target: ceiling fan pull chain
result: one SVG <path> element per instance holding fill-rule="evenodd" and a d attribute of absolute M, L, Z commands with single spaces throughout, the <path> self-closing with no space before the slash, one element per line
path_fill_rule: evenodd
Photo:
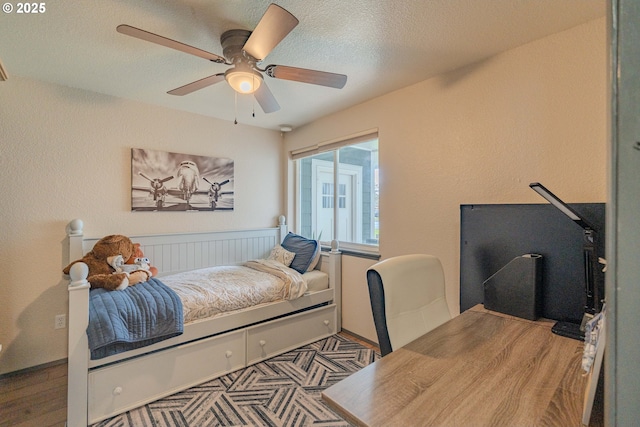
<path fill-rule="evenodd" d="M 234 123 L 236 126 L 238 122 L 237 121 L 237 92 L 235 92 L 234 97 L 234 116 Z"/>

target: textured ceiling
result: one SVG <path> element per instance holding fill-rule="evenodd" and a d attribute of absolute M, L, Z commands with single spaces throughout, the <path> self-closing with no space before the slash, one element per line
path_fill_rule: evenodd
<path fill-rule="evenodd" d="M 0 18 L 0 59 L 10 78 L 3 85 L 11 84 L 12 74 L 229 120 L 265 128 L 278 129 L 282 123 L 298 127 L 322 116 L 477 61 L 531 41 L 606 15 L 606 0 L 284 0 L 276 2 L 297 17 L 301 23 L 271 52 L 262 65 L 279 64 L 346 74 L 349 80 L 342 90 L 264 77 L 281 108 L 278 112 L 264 114 L 251 95 L 238 95 L 224 82 L 182 97 L 167 95 L 167 91 L 207 76 L 226 71 L 227 66 L 117 33 L 116 25 L 127 24 L 221 55 L 220 34 L 229 29 L 254 29 L 270 2 L 261 0 L 57 0 L 45 2 L 46 12 L 38 14 L 1 13 Z"/>

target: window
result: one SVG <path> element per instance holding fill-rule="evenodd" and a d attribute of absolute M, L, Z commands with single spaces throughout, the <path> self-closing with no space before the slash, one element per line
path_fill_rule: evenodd
<path fill-rule="evenodd" d="M 336 239 L 343 243 L 377 245 L 379 238 L 378 185 L 378 141 L 377 132 L 367 132 L 362 135 L 328 143 L 291 153 L 296 165 L 296 204 L 298 232 L 305 237 L 317 239 L 326 242 Z"/>

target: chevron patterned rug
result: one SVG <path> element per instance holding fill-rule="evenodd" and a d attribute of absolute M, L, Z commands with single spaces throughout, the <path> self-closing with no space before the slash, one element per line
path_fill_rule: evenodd
<path fill-rule="evenodd" d="M 312 426 L 337 427 L 350 425 L 329 409 L 321 400 L 321 391 L 380 358 L 378 353 L 340 335 L 330 337 L 213 380 L 93 425 L 92 427 L 178 427 L 233 426 L 275 426 L 279 427 Z"/>

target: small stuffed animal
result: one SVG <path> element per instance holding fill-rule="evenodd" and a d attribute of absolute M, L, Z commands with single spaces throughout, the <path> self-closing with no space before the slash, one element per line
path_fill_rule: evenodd
<path fill-rule="evenodd" d="M 108 263 L 112 266 L 116 273 L 123 273 L 130 274 L 139 271 L 145 271 L 147 274 L 147 281 L 151 276 L 150 267 L 148 258 L 134 258 L 134 263 L 132 264 L 125 263 L 122 255 L 112 256 L 107 259 Z"/>
<path fill-rule="evenodd" d="M 110 235 L 104 237 L 95 243 L 94 248 L 81 259 L 74 261 L 62 270 L 64 274 L 68 274 L 72 265 L 78 262 L 83 262 L 88 266 L 89 272 L 87 279 L 92 288 L 103 288 L 109 290 L 124 290 L 127 286 L 136 284 L 147 280 L 149 276 L 149 272 L 139 269 L 130 273 L 118 272 L 109 264 L 109 259 L 119 255 L 124 259 L 129 259 L 135 251 L 135 247 L 132 241 L 128 237 L 121 235 Z"/>
<path fill-rule="evenodd" d="M 133 255 L 124 263 L 130 266 L 133 265 L 140 265 L 141 269 L 143 269 L 149 272 L 151 276 L 157 276 L 159 270 L 155 267 L 150 265 L 150 260 L 144 256 L 144 254 L 139 243 L 134 243 L 135 250 Z M 131 266 L 127 268 L 132 268 Z"/>

